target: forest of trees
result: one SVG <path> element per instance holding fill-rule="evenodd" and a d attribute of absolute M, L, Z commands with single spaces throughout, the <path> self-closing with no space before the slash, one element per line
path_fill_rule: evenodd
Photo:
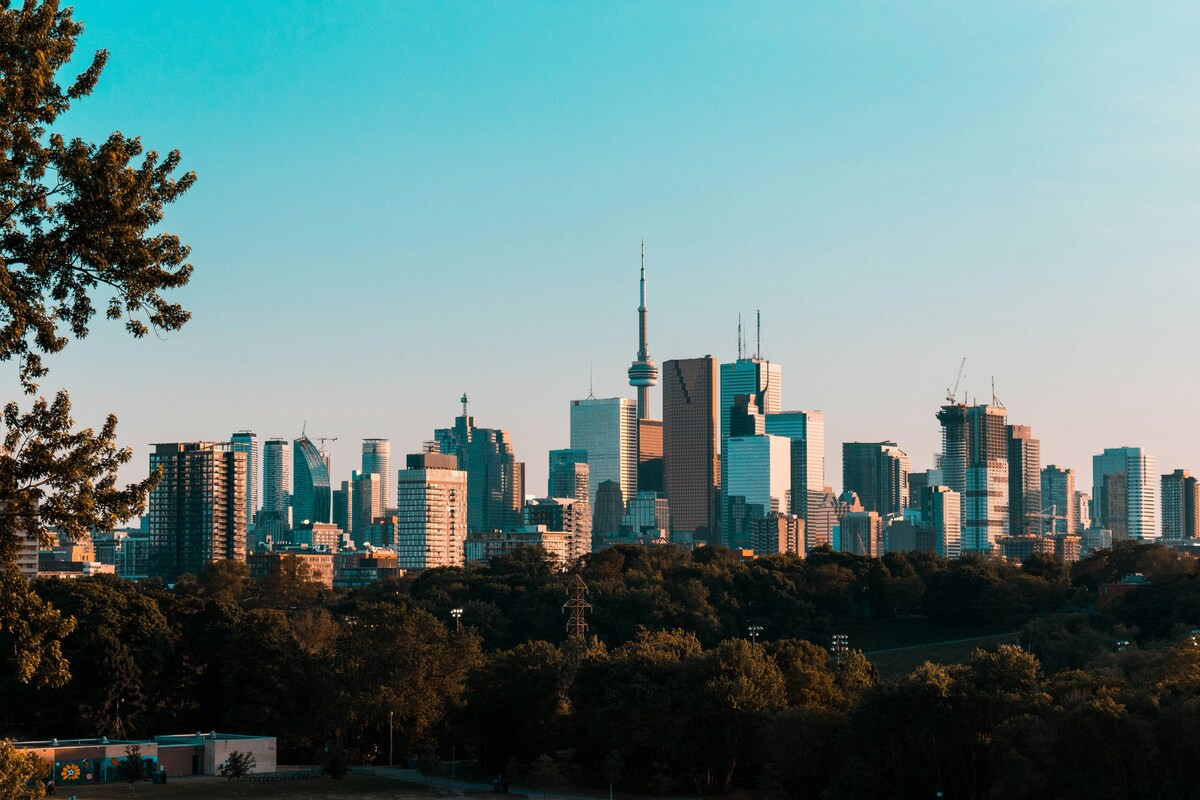
<path fill-rule="evenodd" d="M 1200 741 L 1200 562 L 1160 547 L 1126 544 L 1072 566 L 1038 558 L 1021 567 L 989 560 L 894 556 L 877 559 L 820 551 L 803 560 L 785 555 L 743 562 L 721 548 L 620 547 L 588 556 L 577 568 L 590 587 L 589 635 L 568 638 L 561 609 L 573 575 L 551 571 L 537 551 L 525 551 L 483 567 L 432 570 L 351 592 L 331 592 L 293 566 L 263 580 L 249 580 L 243 565 L 223 561 L 170 587 L 103 577 L 34 583 L 36 595 L 76 621 L 61 645 L 72 676 L 59 686 L 26 685 L 6 663 L 0 688 L 0 737 L 147 736 L 168 731 L 211 729 L 278 735 L 282 762 L 315 763 L 332 749 L 360 763 L 387 763 L 389 713 L 394 713 L 396 754 L 415 754 L 422 769 L 438 771 L 453 752 L 463 773 L 597 786 L 612 782 L 631 791 L 694 795 L 744 791 L 790 797 L 849 796 L 996 796 L 1191 797 Z M 1021 630 L 1021 644 L 976 651 L 965 665 L 927 665 L 885 681 L 862 653 L 830 654 L 830 634 L 852 624 L 894 625 L 915 617 L 950 626 L 999 624 Z M 1149 580 L 1096 613 L 1089 611 L 1100 585 L 1137 571 Z M 751 625 L 763 628 L 757 643 L 745 638 Z M 461 630 L 448 612 L 463 608 Z"/>

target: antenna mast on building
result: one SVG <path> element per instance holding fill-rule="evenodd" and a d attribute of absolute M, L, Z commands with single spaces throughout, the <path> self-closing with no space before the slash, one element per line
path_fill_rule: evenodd
<path fill-rule="evenodd" d="M 739 311 L 738 318 L 737 341 L 737 356 L 738 360 L 741 360 L 743 356 L 743 349 L 742 344 L 743 340 L 742 329 L 742 316 Z"/>
<path fill-rule="evenodd" d="M 581 576 L 576 573 L 573 585 L 570 590 L 569 600 L 562 606 L 564 614 L 570 608 L 570 614 L 565 628 L 570 636 L 586 634 L 588 627 L 585 616 L 586 610 L 592 608 L 591 604 L 587 602 L 586 597 L 588 589 Z"/>
<path fill-rule="evenodd" d="M 463 407 L 463 412 L 462 416 L 465 418 L 468 414 L 468 396 L 465 391 L 461 396 L 460 401 Z"/>
<path fill-rule="evenodd" d="M 756 358 L 761 359 L 761 310 L 756 310 Z"/>

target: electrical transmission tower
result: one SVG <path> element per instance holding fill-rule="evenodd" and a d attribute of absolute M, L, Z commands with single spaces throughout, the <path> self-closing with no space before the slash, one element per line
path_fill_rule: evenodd
<path fill-rule="evenodd" d="M 570 615 L 566 625 L 566 629 L 569 635 L 584 635 L 588 628 L 585 616 L 586 610 L 592 608 L 591 604 L 587 602 L 586 597 L 588 589 L 581 576 L 576 573 L 568 601 L 562 606 L 564 614 L 570 609 Z"/>

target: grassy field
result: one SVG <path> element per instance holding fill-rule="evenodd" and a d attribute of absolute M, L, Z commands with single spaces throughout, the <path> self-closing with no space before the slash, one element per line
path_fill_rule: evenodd
<path fill-rule="evenodd" d="M 258 800 L 291 800 L 351 798 L 362 800 L 404 799 L 427 800 L 440 796 L 436 791 L 373 775 L 350 775 L 340 780 L 325 778 L 271 781 L 232 781 L 221 778 L 190 778 L 173 780 L 164 785 L 137 783 L 131 788 L 127 783 L 80 787 L 59 787 L 56 796 L 66 799 L 73 794 L 80 800 L 140 799 L 145 800 L 190 800 L 202 798 L 254 798 Z"/>
<path fill-rule="evenodd" d="M 882 677 L 891 678 L 902 676 L 926 661 L 943 664 L 964 663 L 974 649 L 993 647 L 999 644 L 1017 642 L 1017 632 L 993 627 L 937 625 L 923 618 L 873 621 L 847 629 L 851 648 L 861 649 L 879 670 Z"/>

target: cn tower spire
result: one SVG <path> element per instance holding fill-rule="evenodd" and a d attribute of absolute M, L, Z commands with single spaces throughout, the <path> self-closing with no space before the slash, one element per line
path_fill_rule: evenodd
<path fill-rule="evenodd" d="M 657 384 L 657 369 L 648 352 L 645 261 L 644 238 L 641 243 L 641 260 L 638 316 L 639 320 L 639 347 L 636 358 L 628 371 L 630 385 L 636 387 L 638 391 L 637 410 L 639 419 L 649 419 L 649 387 Z"/>

